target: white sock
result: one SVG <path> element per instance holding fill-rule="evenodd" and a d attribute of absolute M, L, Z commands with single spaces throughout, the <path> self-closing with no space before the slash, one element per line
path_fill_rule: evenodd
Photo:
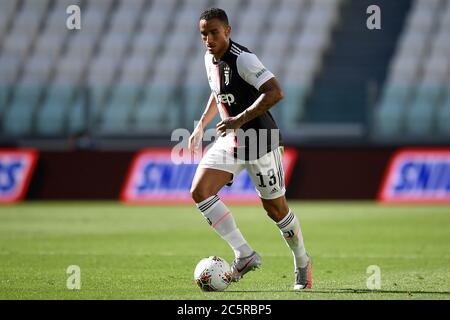
<path fill-rule="evenodd" d="M 290 209 L 288 213 L 280 222 L 276 223 L 280 230 L 282 235 L 285 239 L 286 243 L 290 248 L 294 257 L 294 262 L 295 268 L 301 267 L 305 267 L 308 263 L 308 259 L 304 245 L 300 224 L 298 219 Z"/>
<path fill-rule="evenodd" d="M 237 258 L 250 256 L 254 250 L 250 247 L 238 228 L 230 211 L 224 204 L 217 195 L 210 197 L 199 203 L 197 203 L 197 206 L 213 229 L 231 246 Z"/>

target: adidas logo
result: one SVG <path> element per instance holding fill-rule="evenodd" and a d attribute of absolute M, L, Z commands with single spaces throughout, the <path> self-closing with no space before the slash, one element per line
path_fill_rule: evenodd
<path fill-rule="evenodd" d="M 278 190 L 275 186 L 270 193 L 271 194 L 273 194 L 277 192 Z"/>

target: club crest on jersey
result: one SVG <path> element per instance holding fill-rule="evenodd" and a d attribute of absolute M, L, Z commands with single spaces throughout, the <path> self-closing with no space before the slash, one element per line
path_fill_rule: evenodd
<path fill-rule="evenodd" d="M 228 86 L 230 82 L 231 75 L 230 68 L 227 64 L 224 68 L 224 75 L 225 81 L 224 81 L 226 86 Z"/>

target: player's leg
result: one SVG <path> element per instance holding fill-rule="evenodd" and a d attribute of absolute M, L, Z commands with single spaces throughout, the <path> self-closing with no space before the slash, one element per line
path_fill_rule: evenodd
<path fill-rule="evenodd" d="M 269 153 L 248 165 L 247 169 L 250 174 L 256 189 L 260 197 L 264 208 L 270 218 L 275 222 L 281 233 L 286 243 L 291 250 L 294 258 L 294 268 L 296 275 L 296 282 L 293 289 L 302 289 L 306 287 L 311 287 L 312 282 L 311 275 L 311 260 L 306 251 L 300 224 L 297 217 L 288 206 L 285 196 L 284 173 L 282 163 L 282 148 L 279 148 Z"/>
<path fill-rule="evenodd" d="M 305 247 L 302 233 L 300 223 L 296 215 L 289 208 L 285 196 L 273 199 L 261 199 L 264 208 L 271 219 L 275 222 L 281 233 L 286 243 L 290 248 L 294 258 L 294 267 L 295 277 L 294 290 L 303 289 L 312 287 L 312 260 L 307 253 Z"/>
<path fill-rule="evenodd" d="M 193 199 L 196 203 L 200 203 L 213 196 L 217 194 L 223 186 L 232 181 L 233 177 L 232 173 L 226 171 L 208 168 L 199 167 L 196 172 L 193 179 L 191 190 L 191 195 Z"/>
<path fill-rule="evenodd" d="M 214 156 L 215 150 L 209 150 L 197 169 L 193 182 L 191 190 L 191 195 L 197 206 L 210 225 L 230 246 L 234 251 L 236 258 L 245 257 L 249 256 L 253 254 L 253 250 L 249 245 L 238 228 L 230 210 L 226 206 L 220 199 L 217 193 L 223 186 L 232 181 L 233 177 L 233 171 L 239 171 L 238 167 L 232 164 L 221 164 L 211 160 Z M 229 171 L 223 170 L 225 165 Z"/>

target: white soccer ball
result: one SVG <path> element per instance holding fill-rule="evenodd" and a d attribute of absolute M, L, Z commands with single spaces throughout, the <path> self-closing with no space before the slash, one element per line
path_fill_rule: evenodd
<path fill-rule="evenodd" d="M 206 291 L 224 291 L 229 285 L 231 281 L 231 269 L 228 263 L 224 259 L 217 256 L 212 256 L 202 259 L 196 266 L 194 273 L 194 277 L 195 283 L 199 286 L 201 290 Z"/>

